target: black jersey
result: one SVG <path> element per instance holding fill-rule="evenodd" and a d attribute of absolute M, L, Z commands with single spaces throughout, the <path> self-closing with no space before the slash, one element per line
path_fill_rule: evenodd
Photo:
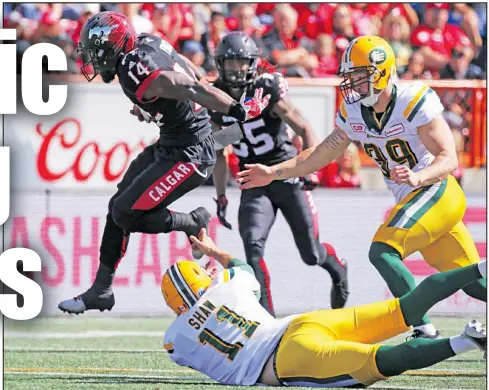
<path fill-rule="evenodd" d="M 134 103 L 154 117 L 160 130 L 160 144 L 169 147 L 186 147 L 202 142 L 211 135 L 210 118 L 207 110 L 191 101 L 182 101 L 164 98 L 157 98 L 147 101 L 143 101 L 143 95 L 145 90 L 160 71 L 178 71 L 186 74 L 194 78 L 194 74 L 169 43 L 159 37 L 150 35 L 145 35 L 139 37 L 133 50 L 126 54 L 120 62 L 117 68 L 117 74 L 124 93 Z"/>
<path fill-rule="evenodd" d="M 271 95 L 268 106 L 265 109 L 258 117 L 251 119 L 243 124 L 243 129 L 245 136 L 239 143 L 233 144 L 234 152 L 238 157 L 240 161 L 240 167 L 243 169 L 244 164 L 259 163 L 269 166 L 276 164 L 294 157 L 297 153 L 296 149 L 292 144 L 289 136 L 287 132 L 286 124 L 277 116 L 271 112 L 274 106 L 281 98 L 280 83 L 277 75 L 266 73 L 257 77 L 247 89 L 246 94 L 246 100 L 253 98 L 257 88 L 263 88 L 263 96 Z M 217 112 L 211 111 L 211 117 L 213 122 L 220 126 L 226 127 L 237 121 L 235 118 L 229 117 Z M 229 89 L 222 81 L 218 80 L 214 84 L 214 86 L 229 94 Z"/>

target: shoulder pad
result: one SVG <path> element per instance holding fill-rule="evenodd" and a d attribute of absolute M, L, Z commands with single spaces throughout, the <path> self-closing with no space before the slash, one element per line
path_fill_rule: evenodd
<path fill-rule="evenodd" d="M 435 109 L 435 107 L 430 105 L 436 102 L 440 103 L 436 92 L 423 82 L 417 81 L 407 87 L 402 96 L 404 108 L 403 112 L 403 116 L 408 122 L 412 122 L 416 115 L 421 111 L 430 110 L 431 108 Z"/>

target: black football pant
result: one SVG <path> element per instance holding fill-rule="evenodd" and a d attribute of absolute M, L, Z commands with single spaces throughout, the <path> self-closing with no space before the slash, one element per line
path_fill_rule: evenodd
<path fill-rule="evenodd" d="M 199 166 L 193 163 L 169 160 L 159 156 L 157 143 L 147 147 L 133 160 L 118 186 L 116 194 L 110 199 L 108 212 L 100 250 L 100 262 L 111 268 L 116 269 L 127 248 L 130 233 L 136 232 L 152 234 L 165 233 L 175 230 L 184 231 L 185 218 L 190 218 L 188 214 L 171 212 L 167 207 L 185 194 L 205 183 L 212 171 L 213 166 Z"/>
<path fill-rule="evenodd" d="M 243 241 L 247 261 L 254 270 L 256 276 L 261 286 L 261 296 L 260 303 L 270 314 L 274 315 L 274 311 L 270 287 L 270 277 L 264 259 L 265 243 L 276 217 L 277 210 L 281 211 L 291 230 L 302 260 L 308 265 L 318 265 L 327 270 L 330 274 L 334 282 L 339 282 L 344 274 L 343 266 L 339 263 L 333 248 L 328 244 L 322 244 L 319 239 L 318 220 L 314 202 L 310 191 L 303 191 L 298 183 L 292 183 L 281 181 L 273 181 L 269 186 L 248 189 L 242 191 L 238 217 L 240 234 Z"/>

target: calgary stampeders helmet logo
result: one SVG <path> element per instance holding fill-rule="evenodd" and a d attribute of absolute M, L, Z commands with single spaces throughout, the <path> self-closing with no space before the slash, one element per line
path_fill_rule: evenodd
<path fill-rule="evenodd" d="M 125 15 L 110 11 L 97 13 L 86 22 L 81 31 L 80 40 L 77 49 L 82 58 L 83 64 L 81 68 L 81 72 L 90 83 L 99 73 L 105 82 L 109 82 L 113 80 L 117 64 L 121 57 L 132 49 L 135 44 L 136 38 L 136 33 L 133 26 Z"/>

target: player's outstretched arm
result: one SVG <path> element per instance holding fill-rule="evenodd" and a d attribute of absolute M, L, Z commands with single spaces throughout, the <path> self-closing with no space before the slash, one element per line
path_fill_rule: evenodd
<path fill-rule="evenodd" d="M 220 112 L 233 117 L 241 121 L 246 121 L 247 113 L 242 105 L 227 94 L 207 83 L 202 83 L 181 72 L 175 71 L 160 71 L 158 75 L 153 79 L 151 83 L 145 90 L 143 96 L 144 100 L 151 100 L 157 97 L 178 100 L 190 100 L 208 109 Z"/>
<path fill-rule="evenodd" d="M 282 119 L 296 134 L 302 137 L 304 144 L 304 149 L 307 149 L 318 144 L 318 141 L 313 132 L 310 123 L 302 115 L 299 109 L 286 97 L 279 100 L 273 107 L 272 112 Z"/>
<path fill-rule="evenodd" d="M 244 165 L 248 169 L 238 173 L 238 183 L 240 183 L 240 188 L 243 189 L 264 186 L 275 180 L 283 180 L 294 177 L 300 177 L 314 172 L 318 170 L 331 162 L 341 155 L 351 142 L 346 133 L 337 127 L 336 127 L 333 132 L 318 145 L 305 150 L 294 158 L 273 166 L 269 167 L 259 164 L 254 164 Z"/>

